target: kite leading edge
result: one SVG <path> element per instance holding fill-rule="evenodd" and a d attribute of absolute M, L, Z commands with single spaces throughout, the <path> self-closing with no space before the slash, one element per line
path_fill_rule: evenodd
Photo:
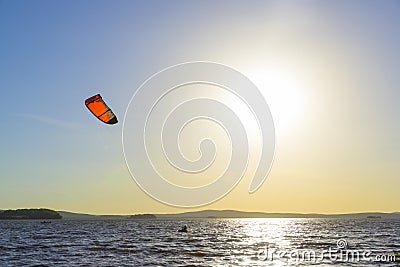
<path fill-rule="evenodd" d="M 104 123 L 112 125 L 112 124 L 116 124 L 118 121 L 116 116 L 113 112 L 106 104 L 103 100 L 99 93 L 96 95 L 91 97 L 85 100 L 85 104 L 87 108 L 91 111 L 91 113 Z"/>

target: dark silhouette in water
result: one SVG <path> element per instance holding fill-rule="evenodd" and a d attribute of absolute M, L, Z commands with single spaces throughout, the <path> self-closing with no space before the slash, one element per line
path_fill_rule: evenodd
<path fill-rule="evenodd" d="M 179 228 L 178 232 L 188 232 L 188 230 L 187 225 L 184 225 L 180 230 Z"/>

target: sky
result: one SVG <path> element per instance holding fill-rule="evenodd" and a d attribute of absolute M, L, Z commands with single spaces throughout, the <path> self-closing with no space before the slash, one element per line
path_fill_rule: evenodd
<path fill-rule="evenodd" d="M 328 1 L 309 0 L 289 1 L 90 1 L 0 1 L 0 84 L 2 115 L 0 130 L 0 209 L 44 207 L 59 210 L 100 214 L 162 213 L 207 209 L 233 209 L 249 211 L 319 213 L 341 213 L 375 211 L 391 212 L 400 211 L 400 119 L 400 88 L 400 27 L 400 3 L 396 1 Z M 205 61 L 216 62 L 232 67 L 244 74 L 259 88 L 270 108 L 275 122 L 276 136 L 275 158 L 269 176 L 259 190 L 252 194 L 247 193 L 252 174 L 247 173 L 236 187 L 225 197 L 209 205 L 192 209 L 178 208 L 160 203 L 144 193 L 132 179 L 125 163 L 121 139 L 123 115 L 133 94 L 148 77 L 167 67 L 188 61 Z M 121 122 L 113 126 L 103 125 L 86 110 L 83 100 L 100 92 Z"/>

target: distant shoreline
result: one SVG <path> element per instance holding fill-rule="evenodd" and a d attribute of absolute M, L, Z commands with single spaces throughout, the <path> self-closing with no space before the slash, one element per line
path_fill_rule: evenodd
<path fill-rule="evenodd" d="M 143 214 L 121 215 L 100 215 L 84 214 L 61 211 L 57 211 L 63 216 L 64 219 L 85 219 L 89 220 L 102 219 L 119 219 L 142 220 L 151 220 L 174 219 L 206 219 L 251 218 L 325 218 L 334 218 L 363 219 L 361 218 L 370 219 L 387 218 L 400 219 L 400 212 L 387 213 L 379 212 L 352 213 L 342 214 L 312 214 L 290 213 L 277 213 L 255 212 L 249 212 L 233 210 L 205 210 L 201 211 L 165 214 Z"/>
<path fill-rule="evenodd" d="M 58 212 L 53 210 L 40 208 L 41 209 L 24 209 L 8 210 L 4 210 L 0 211 L 0 220 L 45 220 L 62 219 L 62 217 Z"/>
<path fill-rule="evenodd" d="M 76 213 L 64 211 L 57 211 L 43 208 L 41 209 L 28 209 L 6 210 L 0 210 L 0 220 L 23 220 L 36 219 L 41 220 L 52 219 L 75 220 L 153 220 L 176 219 L 214 219 L 257 218 L 299 218 L 308 219 L 316 218 L 351 219 L 400 219 L 400 212 L 387 213 L 383 212 L 370 212 L 356 213 L 334 214 L 325 214 L 311 213 L 307 214 L 299 213 L 277 213 L 255 212 L 249 212 L 233 210 L 206 210 L 190 212 L 163 214 L 143 214 L 121 215 L 99 215 Z"/>

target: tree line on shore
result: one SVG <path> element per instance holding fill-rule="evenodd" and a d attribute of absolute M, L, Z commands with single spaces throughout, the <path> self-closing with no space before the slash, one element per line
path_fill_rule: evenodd
<path fill-rule="evenodd" d="M 15 210 L 8 210 L 0 211 L 0 220 L 9 219 L 15 220 L 32 219 L 62 219 L 62 216 L 57 212 L 53 210 L 47 209 L 19 209 Z"/>

